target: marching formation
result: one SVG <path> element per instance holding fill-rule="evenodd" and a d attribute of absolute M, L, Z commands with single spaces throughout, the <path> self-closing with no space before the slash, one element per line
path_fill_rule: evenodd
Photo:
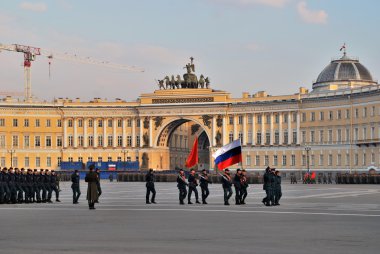
<path fill-rule="evenodd" d="M 0 176 L 0 204 L 32 203 L 52 203 L 51 199 L 53 190 L 55 192 L 56 202 L 60 202 L 59 197 L 59 179 L 54 170 L 44 170 L 17 168 L 8 168 L 4 167 L 1 171 Z"/>

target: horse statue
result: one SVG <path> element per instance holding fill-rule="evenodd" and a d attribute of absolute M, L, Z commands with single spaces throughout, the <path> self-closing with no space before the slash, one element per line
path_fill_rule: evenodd
<path fill-rule="evenodd" d="M 185 88 L 183 86 L 183 82 L 180 75 L 178 75 L 176 76 L 177 80 L 175 82 L 176 87 L 179 88 Z"/>
<path fill-rule="evenodd" d="M 158 80 L 158 85 L 160 90 L 163 89 L 165 89 L 164 82 L 164 80 Z"/>
<path fill-rule="evenodd" d="M 204 88 L 205 82 L 205 80 L 203 75 L 204 74 L 200 75 L 200 78 L 198 84 L 199 82 L 199 87 L 202 88 Z"/>
<path fill-rule="evenodd" d="M 208 76 L 205 80 L 207 90 L 208 89 L 210 88 L 210 80 Z"/>
<path fill-rule="evenodd" d="M 185 86 L 186 84 L 186 88 L 198 88 L 198 79 L 196 75 L 191 73 L 191 74 L 186 73 L 186 74 L 183 75 Z"/>
<path fill-rule="evenodd" d="M 176 87 L 176 82 L 173 74 L 171 77 L 170 84 L 172 89 L 175 89 Z"/>
<path fill-rule="evenodd" d="M 164 77 L 166 89 L 170 89 L 171 88 L 170 79 L 167 75 L 165 78 Z"/>

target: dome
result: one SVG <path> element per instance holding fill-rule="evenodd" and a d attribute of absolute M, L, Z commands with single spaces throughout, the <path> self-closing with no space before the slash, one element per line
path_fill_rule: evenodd
<path fill-rule="evenodd" d="M 359 60 L 349 58 L 345 52 L 342 58 L 332 61 L 319 75 L 316 81 L 313 85 L 313 90 L 334 90 L 347 88 L 351 88 L 360 86 L 371 85 L 376 84 L 367 68 L 360 63 Z"/>

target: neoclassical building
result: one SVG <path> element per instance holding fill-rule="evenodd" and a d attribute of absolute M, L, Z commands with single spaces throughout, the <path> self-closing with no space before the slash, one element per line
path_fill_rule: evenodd
<path fill-rule="evenodd" d="M 141 95 L 137 101 L 127 102 L 120 99 L 111 102 L 96 98 L 88 102 L 82 102 L 78 99 L 57 99 L 50 103 L 40 102 L 21 102 L 8 97 L 3 99 L 0 104 L 0 166 L 7 166 L 33 168 L 60 168 L 61 162 L 107 162 L 138 161 L 141 169 L 151 168 L 162 170 L 182 167 L 196 137 L 199 138 L 200 168 L 213 168 L 212 153 L 219 147 L 240 138 L 243 146 L 243 164 L 234 166 L 258 171 L 269 165 L 283 170 L 296 171 L 305 170 L 309 162 L 310 169 L 322 171 L 351 171 L 375 169 L 380 168 L 380 86 L 372 77 L 369 71 L 358 60 L 349 58 L 345 53 L 340 59 L 334 60 L 320 73 L 310 92 L 304 88 L 291 95 L 272 96 L 263 91 L 252 94 L 246 92 L 239 98 L 234 98 L 227 92 L 210 88 L 208 83 L 204 84 L 200 81 L 196 85 L 186 82 L 195 76 L 189 66 L 185 81 L 164 85 L 160 82 L 160 90 Z"/>

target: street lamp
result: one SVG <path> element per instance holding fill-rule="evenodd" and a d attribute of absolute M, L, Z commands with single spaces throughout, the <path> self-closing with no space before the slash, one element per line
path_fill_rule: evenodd
<path fill-rule="evenodd" d="M 8 149 L 8 153 L 10 153 L 11 157 L 11 167 L 13 167 L 13 155 L 15 152 L 15 150 L 14 149 L 10 149 L 9 151 Z"/>
<path fill-rule="evenodd" d="M 305 149 L 305 150 L 307 154 L 306 157 L 307 155 L 307 172 L 310 173 L 310 166 L 309 153 L 311 149 L 311 147 L 310 146 L 306 146 Z"/>
<path fill-rule="evenodd" d="M 126 168 L 126 155 L 128 152 L 128 150 L 124 149 L 123 148 L 121 152 L 123 153 L 123 169 L 125 172 Z"/>

